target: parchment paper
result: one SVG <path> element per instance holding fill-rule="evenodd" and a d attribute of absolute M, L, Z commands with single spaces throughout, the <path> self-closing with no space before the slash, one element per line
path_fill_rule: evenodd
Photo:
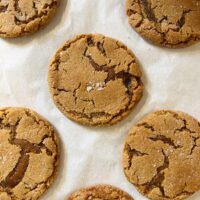
<path fill-rule="evenodd" d="M 73 191 L 83 187 L 101 183 L 111 184 L 121 188 L 128 192 L 137 200 L 145 200 L 126 179 L 123 173 L 121 164 L 123 143 L 129 129 L 143 116 L 152 111 L 159 109 L 171 109 L 180 110 L 186 112 L 200 120 L 200 44 L 184 49 L 180 49 L 174 50 L 156 47 L 146 42 L 129 26 L 127 18 L 125 14 L 125 0 L 67 0 L 60 0 L 61 2 L 58 11 L 50 24 L 36 34 L 29 36 L 16 39 L 0 39 L 0 106 L 19 106 L 28 107 L 36 111 L 50 121 L 58 131 L 62 142 L 61 161 L 61 165 L 58 177 L 55 183 L 41 199 L 44 200 L 63 200 Z M 53 104 L 48 91 L 47 78 L 48 66 L 52 57 L 56 51 L 64 42 L 77 34 L 90 32 L 104 34 L 120 40 L 133 50 L 140 62 L 144 75 L 143 79 L 146 89 L 144 97 L 137 107 L 130 116 L 115 126 L 108 128 L 90 128 L 81 126 L 64 117 Z M 193 196 L 191 200 L 200 200 L 200 193 Z"/>

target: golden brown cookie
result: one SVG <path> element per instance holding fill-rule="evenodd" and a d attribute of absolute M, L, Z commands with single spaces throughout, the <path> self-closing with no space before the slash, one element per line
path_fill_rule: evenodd
<path fill-rule="evenodd" d="M 147 116 L 131 129 L 125 143 L 123 155 L 123 165 L 125 174 L 130 182 L 136 186 L 142 194 L 153 200 L 181 200 L 185 199 L 200 189 L 200 125 L 198 121 L 185 113 L 172 111 L 158 111 Z"/>
<path fill-rule="evenodd" d="M 54 13 L 56 9 L 58 0 L 0 0 L 0 36 L 3 37 L 16 37 L 29 34 L 34 32 L 38 30 L 39 28 L 47 23 Z"/>
<path fill-rule="evenodd" d="M 66 42 L 63 47 L 58 50 L 49 68 L 49 75 L 48 79 L 50 91 L 54 101 L 57 106 L 65 115 L 74 120 L 83 124 L 92 125 L 111 125 L 117 122 L 123 118 L 129 113 L 142 97 L 143 89 L 143 85 L 141 79 L 142 74 L 134 55 L 129 49 L 120 42 L 111 38 L 100 35 L 87 34 L 89 35 L 80 35 Z"/>
<path fill-rule="evenodd" d="M 58 162 L 59 147 L 57 135 L 55 131 L 51 125 L 37 114 L 30 110 L 22 108 L 5 108 L 0 110 L 0 200 L 36 200 L 47 190 L 54 180 L 57 168 Z"/>
<path fill-rule="evenodd" d="M 174 48 L 181 47 L 185 47 L 195 43 L 200 40 L 200 0 L 138 0 L 127 0 L 126 10 L 129 18 L 129 22 L 134 29 L 138 32 L 146 39 L 156 44 L 168 47 Z"/>
<path fill-rule="evenodd" d="M 72 194 L 67 200 L 98 200 L 133 200 L 133 199 L 130 195 L 123 191 L 115 187 L 107 185 L 97 185 L 92 187 L 91 187 L 84 189 L 83 189 Z"/>

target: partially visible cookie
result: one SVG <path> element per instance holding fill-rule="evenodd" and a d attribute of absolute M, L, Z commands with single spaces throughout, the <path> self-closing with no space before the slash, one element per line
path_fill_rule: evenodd
<path fill-rule="evenodd" d="M 54 13 L 56 9 L 58 1 L 59 0 L 1 0 L 0 3 L 0 37 L 16 37 L 26 35 L 32 33 L 36 31 L 42 26 L 43 26 L 47 23 Z"/>
<path fill-rule="evenodd" d="M 0 110 L 0 200 L 36 200 L 47 190 L 54 180 L 58 164 L 59 151 L 59 147 L 57 135 L 55 131 L 51 125 L 37 114 L 30 110 L 22 108 L 5 108 Z"/>
<path fill-rule="evenodd" d="M 133 200 L 133 199 L 130 195 L 123 191 L 115 187 L 107 185 L 98 185 L 96 186 L 90 187 L 73 193 L 67 200 L 98 200 Z"/>
<path fill-rule="evenodd" d="M 169 111 L 165 110 L 163 111 L 159 111 L 148 115 L 133 127 L 129 133 L 125 143 L 123 155 L 123 165 L 125 174 L 128 180 L 135 185 L 142 194 L 153 200 L 182 200 L 187 198 L 200 189 L 200 125 L 197 120 L 187 114 L 181 112 Z"/>
<path fill-rule="evenodd" d="M 127 0 L 126 9 L 127 13 L 131 26 L 138 32 L 146 39 L 156 44 L 168 47 L 174 48 L 181 47 L 185 47 L 193 44 L 200 41 L 200 1 L 198 0 L 150 0 Z"/>
<path fill-rule="evenodd" d="M 126 117 L 139 101 L 141 99 L 143 92 L 143 85 L 141 79 L 142 74 L 133 52 L 120 42 L 114 39 L 100 35 L 89 34 L 87 35 L 80 35 L 66 42 L 56 53 L 49 68 L 49 77 L 48 75 L 49 88 L 54 102 L 57 106 L 65 115 L 73 120 L 84 124 L 97 126 L 106 125 L 111 125 Z"/>

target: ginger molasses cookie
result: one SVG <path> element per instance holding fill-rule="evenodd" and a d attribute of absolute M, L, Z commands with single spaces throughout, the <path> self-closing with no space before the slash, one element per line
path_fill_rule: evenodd
<path fill-rule="evenodd" d="M 200 125 L 198 121 L 192 117 L 182 112 L 166 111 L 160 111 L 150 114 L 133 127 L 128 136 L 125 143 L 123 155 L 123 165 L 125 174 L 130 182 L 135 185 L 142 194 L 153 200 L 181 200 L 185 199 L 200 189 Z"/>
<path fill-rule="evenodd" d="M 48 79 L 50 91 L 54 101 L 57 106 L 65 115 L 74 120 L 83 124 L 92 125 L 110 125 L 115 123 L 120 120 L 129 113 L 142 97 L 143 89 L 143 85 L 141 79 L 142 74 L 134 55 L 125 45 L 118 41 L 102 35 L 97 35 L 89 34 L 87 35 L 80 35 L 66 42 L 63 47 L 58 50 L 49 68 L 49 75 Z"/>
<path fill-rule="evenodd" d="M 0 36 L 3 37 L 16 37 L 29 34 L 38 30 L 39 28 L 47 23 L 54 13 L 56 9 L 58 0 L 0 0 Z"/>
<path fill-rule="evenodd" d="M 36 200 L 47 190 L 54 180 L 58 163 L 58 156 L 59 148 L 58 139 L 54 129 L 49 123 L 34 112 L 30 110 L 22 108 L 7 108 L 3 109 L 0 109 L 0 199 L 5 200 Z"/>
<path fill-rule="evenodd" d="M 200 0 L 158 0 L 160 1 L 152 0 L 127 0 L 127 13 L 131 26 L 145 38 L 154 43 L 160 45 L 173 48 L 180 47 L 185 47 L 192 44 L 197 43 L 200 39 Z"/>
<path fill-rule="evenodd" d="M 87 199 L 93 200 L 97 200 L 95 199 L 102 200 L 133 200 L 133 198 L 125 192 L 115 187 L 107 185 L 98 185 L 96 186 L 91 187 L 84 189 L 83 189 L 72 194 L 67 200 L 89 200 Z"/>

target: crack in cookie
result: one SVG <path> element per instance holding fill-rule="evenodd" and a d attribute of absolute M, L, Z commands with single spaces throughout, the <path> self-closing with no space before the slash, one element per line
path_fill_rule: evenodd
<path fill-rule="evenodd" d="M 7 11 L 8 5 L 6 6 L 0 6 L 0 13 L 5 12 Z"/>
<path fill-rule="evenodd" d="M 141 79 L 142 75 L 137 62 L 136 62 L 134 54 L 118 41 L 101 35 L 95 35 L 89 34 L 87 35 L 81 35 L 67 42 L 56 54 L 49 68 L 49 86 L 54 102 L 63 113 L 70 118 L 81 123 L 89 125 L 110 125 L 115 123 L 120 120 L 128 114 L 138 102 L 141 99 L 143 91 L 143 85 Z"/>
<path fill-rule="evenodd" d="M 151 7 L 150 1 L 146 0 L 140 0 L 142 5 L 143 5 L 145 13 L 146 14 L 148 19 L 151 21 L 152 21 L 156 22 L 157 20 L 154 13 L 153 9 Z"/>
<path fill-rule="evenodd" d="M 200 162 L 199 158 L 200 152 L 200 126 L 198 121 L 186 114 L 181 112 L 168 111 L 160 111 L 150 114 L 139 122 L 129 133 L 124 146 L 123 159 L 123 165 L 125 174 L 128 180 L 135 185 L 142 194 L 153 200 L 182 200 L 190 196 L 200 189 L 200 185 L 199 181 L 200 177 L 200 173 L 199 166 Z"/>
<path fill-rule="evenodd" d="M 127 0 L 126 9 L 129 20 L 130 25 L 140 34 L 146 39 L 158 45 L 166 46 L 171 48 L 184 47 L 194 44 L 200 40 L 200 4 L 198 0 L 191 1 L 185 0 L 176 1 L 170 0 L 162 0 L 158 1 L 152 0 Z"/>
<path fill-rule="evenodd" d="M 158 135 L 155 137 L 149 137 L 150 140 L 155 141 L 160 141 L 164 143 L 165 144 L 167 144 L 171 146 L 175 149 L 180 148 L 180 145 L 178 145 L 174 144 L 174 141 L 170 138 L 167 137 L 163 135 Z"/>
<path fill-rule="evenodd" d="M 51 125 L 35 113 L 27 109 L 19 108 L 7 108 L 3 109 L 0 109 L 0 128 L 1 146 L 0 153 L 1 151 L 0 169 L 2 176 L 0 182 L 0 199 L 5 197 L 2 196 L 6 193 L 11 199 L 16 200 L 20 199 L 25 200 L 30 198 L 31 193 L 35 193 L 30 199 L 36 200 L 46 191 L 53 181 L 54 179 L 58 163 L 58 140 L 55 132 Z M 5 150 L 6 147 L 9 151 Z"/>
<path fill-rule="evenodd" d="M 165 193 L 164 189 L 162 185 L 162 184 L 165 178 L 164 170 L 168 168 L 169 166 L 169 160 L 167 156 L 166 155 L 162 149 L 162 153 L 164 157 L 164 159 L 163 163 L 159 168 L 158 166 L 156 174 L 150 181 L 150 182 L 143 184 L 145 186 L 145 190 L 144 193 L 147 194 L 155 187 L 159 188 L 159 189 L 161 192 L 163 197 L 166 198 L 170 198 L 165 195 Z"/>

